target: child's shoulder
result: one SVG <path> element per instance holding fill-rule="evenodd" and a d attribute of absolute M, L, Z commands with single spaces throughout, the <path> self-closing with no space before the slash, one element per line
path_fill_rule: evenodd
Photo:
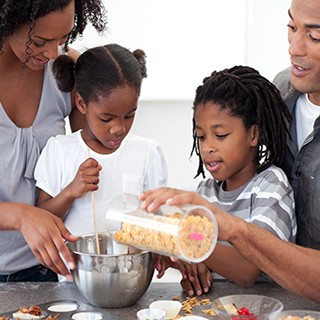
<path fill-rule="evenodd" d="M 75 132 L 70 134 L 64 135 L 63 134 L 54 136 L 49 138 L 46 145 L 47 149 L 48 147 L 52 148 L 54 146 L 56 146 L 69 147 L 70 145 L 75 143 L 75 141 L 78 141 L 81 136 L 79 131 Z"/>
<path fill-rule="evenodd" d="M 271 165 L 257 174 L 257 177 L 274 177 L 274 179 L 283 180 L 287 180 L 287 177 L 285 173 L 281 168 L 274 165 Z"/>
<path fill-rule="evenodd" d="M 253 179 L 254 182 L 258 184 L 271 184 L 269 185 L 275 184 L 273 185 L 278 184 L 280 183 L 287 187 L 290 187 L 289 179 L 285 173 L 281 168 L 274 165 L 270 165 L 265 169 L 258 173 Z"/>

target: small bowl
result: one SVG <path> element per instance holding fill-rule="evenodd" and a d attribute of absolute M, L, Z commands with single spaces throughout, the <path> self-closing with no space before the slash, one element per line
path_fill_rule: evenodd
<path fill-rule="evenodd" d="M 280 313 L 283 309 L 283 303 L 276 299 L 261 295 L 245 294 L 240 294 L 238 295 L 231 295 L 218 298 L 214 300 L 212 305 L 214 310 L 221 319 L 226 320 L 262 320 L 267 319 L 269 320 L 269 316 L 275 313 Z M 249 315 L 238 315 L 237 309 L 239 310 L 244 307 L 248 309 L 250 313 Z"/>
<path fill-rule="evenodd" d="M 320 320 L 320 312 L 316 311 L 302 310 L 288 310 L 275 314 L 274 314 L 270 316 L 270 320 Z"/>
<path fill-rule="evenodd" d="M 176 317 L 180 311 L 182 307 L 182 303 L 178 301 L 174 300 L 158 300 L 153 302 L 149 305 L 150 309 L 155 309 L 153 308 L 160 309 L 161 309 L 165 311 L 165 319 L 167 320 L 172 319 Z"/>
<path fill-rule="evenodd" d="M 137 319 L 140 320 L 164 320 L 165 318 L 165 311 L 161 309 L 152 308 L 154 309 L 149 308 L 147 309 L 143 309 L 138 311 L 137 314 Z"/>

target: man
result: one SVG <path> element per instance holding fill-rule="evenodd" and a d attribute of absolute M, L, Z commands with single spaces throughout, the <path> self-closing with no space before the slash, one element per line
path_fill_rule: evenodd
<path fill-rule="evenodd" d="M 296 210 L 298 228 L 297 243 L 303 246 L 320 249 L 320 141 L 320 93 L 320 2 L 315 0 L 293 0 L 289 12 L 290 20 L 288 24 L 289 51 L 292 66 L 277 75 L 274 82 L 281 92 L 282 96 L 289 108 L 293 118 L 289 128 L 292 139 L 288 141 L 288 147 L 287 162 L 289 171 L 287 172 L 295 192 Z"/>
<path fill-rule="evenodd" d="M 292 113 L 293 119 L 290 126 L 293 141 L 289 141 L 288 164 L 292 169 L 292 183 L 295 190 L 297 211 L 299 220 L 298 230 L 299 234 L 298 239 L 299 245 L 281 240 L 270 233 L 255 225 L 230 215 L 215 207 L 195 192 L 188 192 L 172 189 L 161 189 L 147 192 L 141 196 L 142 208 L 153 212 L 163 203 L 170 205 L 179 205 L 188 203 L 206 206 L 215 213 L 219 227 L 218 239 L 228 241 L 247 259 L 252 262 L 261 270 L 267 274 L 276 282 L 288 290 L 313 301 L 320 302 L 320 171 L 320 120 L 319 116 L 320 110 L 320 0 L 292 0 L 291 6 L 289 10 L 289 51 L 291 58 L 292 67 L 279 74 L 275 79 L 275 83 L 281 91 Z M 202 271 L 196 270 L 198 282 L 186 281 L 182 285 L 187 292 L 192 289 L 199 290 L 208 286 L 208 279 L 207 272 L 204 267 Z"/>

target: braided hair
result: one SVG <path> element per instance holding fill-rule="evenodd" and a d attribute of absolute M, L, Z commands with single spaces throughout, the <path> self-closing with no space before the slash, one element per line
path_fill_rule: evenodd
<path fill-rule="evenodd" d="M 108 96 L 114 89 L 127 85 L 133 88 L 140 94 L 142 79 L 147 76 L 146 69 L 146 57 L 144 51 L 140 49 L 134 50 L 133 52 L 117 44 L 108 44 L 108 45 L 91 48 L 80 55 L 76 62 L 68 55 L 61 55 L 53 62 L 53 72 L 60 90 L 65 92 L 69 92 L 75 89 L 81 96 L 87 105 L 90 101 L 98 101 L 101 96 Z"/>
<path fill-rule="evenodd" d="M 268 166 L 273 164 L 284 169 L 284 160 L 286 149 L 286 145 L 289 134 L 287 126 L 291 117 L 286 105 L 282 99 L 280 93 L 276 87 L 264 77 L 260 75 L 258 71 L 250 67 L 244 66 L 236 66 L 229 69 L 225 69 L 221 71 L 215 71 L 208 77 L 204 78 L 203 83 L 196 89 L 196 93 L 193 105 L 194 115 L 198 105 L 212 102 L 219 105 L 222 110 L 228 110 L 232 116 L 240 118 L 243 122 L 245 128 L 248 129 L 253 125 L 257 126 L 259 134 L 257 152 L 257 160 L 260 164 L 259 171 L 261 171 Z M 205 178 L 204 170 L 195 129 L 195 118 L 193 115 L 193 144 L 191 155 L 195 152 L 199 159 L 199 165 L 195 178 L 201 174 Z"/>
<path fill-rule="evenodd" d="M 72 0 L 26 0 L 22 1 L 12 0 L 0 0 L 0 52 L 2 50 L 5 40 L 14 33 L 15 29 L 20 25 L 26 23 L 29 25 L 28 40 L 26 44 L 27 48 L 27 53 L 31 40 L 31 36 L 33 32 L 35 20 L 48 14 L 65 8 Z M 97 31 L 102 33 L 106 28 L 106 22 L 105 9 L 101 0 L 75 0 L 75 7 L 74 28 L 70 33 L 65 43 L 64 48 L 67 52 L 68 44 L 73 42 L 79 34 L 81 36 L 89 21 Z"/>

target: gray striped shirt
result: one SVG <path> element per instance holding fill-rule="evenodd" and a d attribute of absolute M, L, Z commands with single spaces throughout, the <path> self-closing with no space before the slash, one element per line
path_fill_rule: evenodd
<path fill-rule="evenodd" d="M 211 178 L 200 182 L 197 191 L 210 202 L 227 212 L 269 231 L 283 240 L 295 242 L 297 229 L 295 213 L 295 207 L 293 191 L 284 172 L 279 168 L 273 165 L 254 176 L 248 183 L 233 191 L 227 191 L 223 190 L 223 182 L 219 183 Z"/>

